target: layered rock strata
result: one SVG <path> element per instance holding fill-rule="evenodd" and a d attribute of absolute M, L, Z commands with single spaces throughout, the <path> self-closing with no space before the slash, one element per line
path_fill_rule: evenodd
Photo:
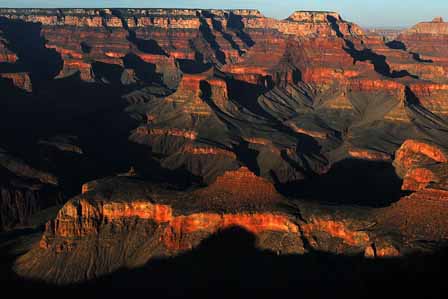
<path fill-rule="evenodd" d="M 177 193 L 129 178 L 111 178 L 98 181 L 81 195 L 69 201 L 59 212 L 56 218 L 48 223 L 42 238 L 31 251 L 17 260 L 15 268 L 18 274 L 30 278 L 38 278 L 50 282 L 64 284 L 82 281 L 110 273 L 121 267 L 138 267 L 157 257 L 172 256 L 195 248 L 205 239 L 215 233 L 231 227 L 239 227 L 255 235 L 258 248 L 276 251 L 280 254 L 302 254 L 311 250 L 319 250 L 343 254 L 364 254 L 369 257 L 394 256 L 399 252 L 395 245 L 368 228 L 375 222 L 373 217 L 356 218 L 353 214 L 333 216 L 313 205 L 304 205 L 300 212 L 279 195 L 268 181 L 258 178 L 245 169 L 241 169 L 238 173 L 228 173 L 218 179 L 212 186 L 189 193 Z M 253 205 L 248 207 L 245 200 L 238 200 L 246 189 Z M 228 184 L 234 185 L 234 193 L 229 193 Z M 378 245 L 374 254 L 370 250 L 373 243 Z M 283 241 L 279 244 L 275 241 L 280 236 Z M 224 205 L 216 205 L 220 200 Z"/>

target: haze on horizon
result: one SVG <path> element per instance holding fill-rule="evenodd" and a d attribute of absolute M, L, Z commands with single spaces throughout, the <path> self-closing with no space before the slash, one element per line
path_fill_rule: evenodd
<path fill-rule="evenodd" d="M 368 0 L 364 1 L 350 0 L 318 0 L 308 1 L 286 0 L 277 1 L 274 5 L 272 0 L 148 0 L 45 0 L 0 0 L 0 7 L 27 8 L 25 7 L 42 8 L 55 7 L 59 8 L 82 7 L 88 8 L 95 7 L 134 7 L 157 8 L 216 8 L 220 9 L 245 8 L 259 9 L 264 15 L 281 19 L 287 17 L 295 10 L 313 10 L 336 11 L 340 13 L 344 19 L 354 22 L 362 26 L 377 27 L 408 27 L 422 21 L 429 21 L 438 15 L 448 19 L 448 0 L 426 0 L 423 6 L 421 0 Z"/>

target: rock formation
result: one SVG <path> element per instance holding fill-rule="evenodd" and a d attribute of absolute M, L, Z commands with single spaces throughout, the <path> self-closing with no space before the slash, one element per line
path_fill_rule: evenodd
<path fill-rule="evenodd" d="M 448 37 L 448 23 L 444 22 L 442 18 L 436 18 L 430 22 L 422 22 L 403 32 L 397 37 L 397 41 L 401 42 L 406 48 L 408 52 L 412 54 L 415 60 L 425 63 L 428 65 L 432 65 L 432 77 L 439 82 L 446 83 L 447 68 L 446 51 L 445 47 Z M 426 77 L 431 76 L 429 73 Z"/>
<path fill-rule="evenodd" d="M 1 146 L 9 150 L 0 152 L 0 230 L 32 226 L 31 218 L 44 209 L 64 204 L 55 218 L 49 219 L 39 242 L 13 264 L 18 276 L 62 285 L 101 278 L 125 268 L 135 269 L 156 260 L 186 256 L 227 230 L 237 226 L 253 236 L 257 249 L 269 254 L 298 256 L 319 253 L 370 258 L 406 256 L 440 249 L 447 236 L 448 94 L 447 25 L 440 17 L 386 38 L 365 30 L 334 12 L 296 11 L 284 20 L 271 19 L 254 10 L 156 9 L 24 9 L 0 8 L 0 122 Z M 421 243 L 436 245 L 430 251 Z"/>
<path fill-rule="evenodd" d="M 62 195 L 57 188 L 58 182 L 58 178 L 51 174 L 36 169 L 30 166 L 25 162 L 12 156 L 6 152 L 0 151 L 0 176 L 1 180 L 0 187 L 0 231 L 12 228 L 16 226 L 25 226 L 30 224 L 31 217 L 39 211 L 63 202 Z"/>
<path fill-rule="evenodd" d="M 304 205 L 302 218 L 294 216 L 297 211 L 292 205 L 287 210 L 283 205 L 287 204 L 266 181 L 257 178 L 246 169 L 242 169 L 238 178 L 229 173 L 219 178 L 214 185 L 191 193 L 178 193 L 146 184 L 138 180 L 126 178 L 110 178 L 98 181 L 93 188 L 68 202 L 59 212 L 55 220 L 48 222 L 43 236 L 38 245 L 28 253 L 16 261 L 16 271 L 21 275 L 62 284 L 88 279 L 109 273 L 123 266 L 138 266 L 157 256 L 175 255 L 198 246 L 200 242 L 215 232 L 234 226 L 241 227 L 257 236 L 260 248 L 276 250 L 284 254 L 303 253 L 312 249 L 341 253 L 346 251 L 362 253 L 368 252 L 371 244 L 376 242 L 394 246 L 367 229 L 375 219 L 371 216 L 367 216 L 362 220 L 352 215 L 331 217 L 315 207 Z M 240 193 L 229 193 L 225 187 L 226 195 L 222 196 L 223 189 L 228 181 L 238 182 L 240 186 L 247 184 L 256 187 L 251 194 L 252 203 L 260 203 L 261 205 L 246 206 L 244 198 L 240 201 Z M 377 256 L 394 256 L 398 249 L 391 254 L 380 253 L 379 246 Z M 278 234 L 283 240 L 280 245 L 275 242 Z M 220 198 L 227 203 L 219 207 Z"/>
<path fill-rule="evenodd" d="M 395 156 L 394 165 L 398 175 L 404 179 L 402 189 L 411 191 L 426 190 L 428 186 L 430 189 L 443 189 L 448 180 L 448 156 L 444 151 L 435 145 L 415 140 L 407 140 L 397 151 Z M 442 190 L 440 193 L 440 198 L 444 198 L 446 193 Z M 439 188 L 434 188 L 434 184 Z"/>

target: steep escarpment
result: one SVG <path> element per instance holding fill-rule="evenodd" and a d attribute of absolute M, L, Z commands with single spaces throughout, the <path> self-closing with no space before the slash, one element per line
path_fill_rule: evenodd
<path fill-rule="evenodd" d="M 79 120 L 88 115 L 100 132 L 107 123 L 96 120 L 91 112 L 112 105 L 107 118 L 123 129 L 110 131 L 139 145 L 148 147 L 163 168 L 171 170 L 185 170 L 209 184 L 226 171 L 244 166 L 279 185 L 290 183 L 328 172 L 332 165 L 347 158 L 387 161 L 405 140 L 414 137 L 439 139 L 445 127 L 446 105 L 446 89 L 437 59 L 427 59 L 398 38 L 387 42 L 377 36 L 366 34 L 359 26 L 343 19 L 338 13 L 297 11 L 285 20 L 270 19 L 253 10 L 129 9 L 2 9 L 1 37 L 2 81 L 14 97 L 42 96 L 49 99 L 50 107 L 69 85 L 84 98 L 89 94 L 101 100 L 89 101 L 75 109 L 61 109 L 63 113 L 70 113 Z M 100 152 L 87 125 L 80 131 L 71 128 L 68 120 L 63 133 L 82 136 L 96 152 Z M 426 27 L 439 28 L 438 34 L 433 29 L 411 30 L 400 35 L 430 34 L 443 41 L 443 21 L 437 20 Z M 125 161 L 120 171 L 142 162 L 141 168 L 146 168 L 139 155 L 138 161 Z M 48 130 L 47 124 L 38 138 L 59 134 Z M 108 95 L 114 98 L 113 105 L 107 102 Z M 123 139 L 120 144 L 133 152 Z M 22 42 L 20 35 L 33 37 Z M 18 89 L 35 93 L 30 95 Z"/>
<path fill-rule="evenodd" d="M 0 187 L 0 231 L 8 230 L 16 226 L 26 226 L 30 224 L 32 216 L 40 211 L 63 202 L 63 197 L 58 186 L 58 178 L 51 174 L 34 168 L 25 162 L 13 156 L 2 150 L 0 153 L 0 176 L 1 180 Z"/>
<path fill-rule="evenodd" d="M 98 159 L 108 160 L 113 168 L 122 172 L 134 166 L 141 170 L 157 164 L 171 171 L 187 171 L 192 176 L 209 184 L 226 171 L 233 171 L 243 166 L 281 186 L 327 173 L 337 163 L 349 158 L 365 161 L 389 161 L 400 145 L 409 138 L 429 138 L 438 143 L 445 129 L 446 89 L 436 60 L 430 61 L 408 47 L 404 41 L 386 42 L 377 36 L 366 34 L 359 26 L 343 19 L 338 13 L 297 11 L 285 20 L 270 19 L 253 10 L 127 9 L 1 9 L 1 77 L 11 96 L 7 105 L 15 115 L 21 113 L 18 98 L 44 98 L 48 105 L 40 105 L 44 111 L 56 106 L 59 114 L 68 117 L 49 117 L 31 107 L 22 126 L 16 116 L 7 121 L 11 127 L 23 128 L 44 118 L 50 119 L 27 144 L 35 144 L 37 140 L 61 134 L 80 136 Z M 96 142 L 92 128 L 105 137 L 102 143 Z M 149 160 L 139 146 L 144 146 L 153 154 Z M 95 110 L 105 114 L 104 119 L 95 118 Z M 443 29 L 439 35 L 428 29 L 435 38 L 443 39 Z M 58 101 L 61 95 L 74 94 L 65 101 Z M 443 27 L 444 23 L 439 20 L 429 27 Z M 122 158 L 118 151 L 132 153 L 128 158 Z M 100 156 L 103 151 L 110 152 L 110 158 Z M 115 150 L 115 139 L 120 139 L 119 149 Z M 23 42 L 20 38 L 23 34 L 31 37 Z M 411 30 L 412 34 L 423 34 L 421 30 Z M 51 127 L 60 127 L 62 132 L 55 132 Z M 71 106 L 81 99 L 83 105 Z"/>
<path fill-rule="evenodd" d="M 354 211 L 332 216 L 324 209 L 308 205 L 295 207 L 279 197 L 267 181 L 256 178 L 246 170 L 240 170 L 245 175 L 237 180 L 239 184 L 255 185 L 250 194 L 253 202 L 261 201 L 265 206 L 236 210 L 230 205 L 226 205 L 226 211 L 207 206 L 200 198 L 214 204 L 217 196 L 221 196 L 221 188 L 231 179 L 231 174 L 226 174 L 217 180 L 214 186 L 188 194 L 182 194 L 167 190 L 130 178 L 111 178 L 97 181 L 95 188 L 71 200 L 60 210 L 56 219 L 49 222 L 41 240 L 31 251 L 17 260 L 15 267 L 18 274 L 30 278 L 38 278 L 52 283 L 64 284 L 82 281 L 110 273 L 121 267 L 138 267 L 157 257 L 174 256 L 198 246 L 205 239 L 215 233 L 236 226 L 254 234 L 257 239 L 257 246 L 265 250 L 275 250 L 280 254 L 300 254 L 312 250 L 321 250 L 338 253 L 347 252 L 370 255 L 369 250 L 372 243 L 377 243 L 377 253 L 384 245 L 394 249 L 394 255 L 399 253 L 394 244 L 368 228 L 375 222 L 374 217 Z M 229 202 L 238 202 L 239 194 L 228 193 L 224 198 Z M 278 238 L 283 242 L 277 243 Z"/>
<path fill-rule="evenodd" d="M 0 153 L 1 229 L 30 226 L 34 215 L 45 208 L 63 205 L 56 217 L 48 221 L 40 241 L 16 261 L 14 268 L 19 277 L 59 284 L 69 284 L 103 278 L 123 269 L 134 270 L 157 261 L 178 260 L 202 250 L 214 239 L 237 227 L 253 237 L 255 249 L 268 255 L 285 257 L 322 254 L 365 262 L 364 258 L 393 257 L 435 252 L 446 240 L 448 118 L 444 21 L 437 19 L 400 33 L 393 41 L 368 33 L 334 12 L 297 11 L 284 20 L 269 19 L 256 10 L 139 9 L 0 9 L 0 123 L 1 145 L 9 151 Z"/>
<path fill-rule="evenodd" d="M 444 150 L 433 144 L 416 140 L 407 140 L 397 151 L 395 156 L 394 165 L 398 175 L 404 179 L 402 189 L 414 191 L 424 190 L 427 188 L 435 190 L 438 189 L 445 189 L 445 185 L 447 180 L 447 172 L 448 160 L 447 155 Z M 440 198 L 444 198 L 444 191 L 440 190 L 441 194 Z"/>
<path fill-rule="evenodd" d="M 434 242 L 439 242 L 446 239 L 446 231 L 442 228 L 446 226 L 447 189 L 448 185 L 447 168 L 448 170 L 447 156 L 445 150 L 427 141 L 419 140 L 407 140 L 399 149 L 396 153 L 394 163 L 397 172 L 403 179 L 402 189 L 411 192 L 409 196 L 403 198 L 398 202 L 386 209 L 377 211 L 379 217 L 385 226 L 393 226 L 399 228 L 410 241 L 416 242 L 420 239 L 430 239 Z"/>
<path fill-rule="evenodd" d="M 212 141 L 214 147 L 235 153 L 243 145 L 236 135 L 247 134 L 233 131 L 241 126 L 233 119 L 258 119 L 257 127 L 280 126 L 285 134 L 301 135 L 304 143 L 313 143 L 322 150 L 315 154 L 322 155 L 328 160 L 339 160 L 342 152 L 346 158 L 353 149 L 361 149 L 382 154 L 392 154 L 399 144 L 416 133 L 406 109 L 406 90 L 408 86 L 424 108 L 437 115 L 445 115 L 444 86 L 438 78 L 445 77 L 432 64 L 396 43 L 389 43 L 367 34 L 357 25 L 343 20 L 338 13 L 297 11 L 285 20 L 270 19 L 253 10 L 217 10 L 99 9 L 25 10 L 3 9 L 4 21 L 23 26 L 21 22 L 39 24 L 46 40 L 45 48 L 59 54 L 64 64 L 56 78 L 66 78 L 78 73 L 82 81 L 126 86 L 132 90 L 146 85 L 164 85 L 176 92 L 167 98 L 185 107 L 177 113 L 177 122 L 190 131 L 198 133 L 201 121 L 196 122 L 196 129 L 186 122 L 190 118 L 216 118 L 224 124 L 216 125 L 229 141 Z M 293 170 L 282 157 L 276 158 L 276 166 L 284 169 L 275 171 L 279 181 L 284 182 L 299 179 L 306 172 L 323 172 L 327 166 L 307 153 L 302 153 L 314 162 L 308 168 L 302 158 L 291 158 L 304 170 Z M 285 136 L 279 136 L 280 141 L 272 143 L 279 152 L 290 153 L 296 145 Z M 244 136 L 243 140 L 263 139 L 262 129 Z M 26 80 L 14 74 L 12 84 L 30 87 Z M 182 146 L 176 141 L 175 149 L 155 147 L 157 152 L 170 153 Z M 212 69 L 217 69 L 219 80 L 206 81 Z M 208 181 L 210 170 L 196 171 L 192 174 L 202 176 Z M 262 174 L 271 171 L 269 166 L 257 165 Z M 160 130 L 175 131 L 180 127 L 176 125 Z M 156 114 L 153 108 L 144 113 L 150 117 Z M 147 144 L 160 143 L 160 137 L 155 137 L 156 141 L 147 140 Z M 176 168 L 189 162 L 176 162 L 171 168 Z M 211 107 L 200 98 L 215 101 Z M 384 142 L 391 135 L 397 142 Z M 249 143 L 249 147 L 258 152 L 259 148 Z M 421 82 L 419 78 L 434 82 Z M 14 57 L 5 52 L 4 57 Z M 192 99 L 187 106 L 187 97 Z M 367 141 L 373 135 L 374 141 Z"/>
<path fill-rule="evenodd" d="M 279 255 L 300 255 L 316 251 L 347 255 L 363 255 L 368 258 L 388 258 L 426 251 L 419 242 L 423 239 L 433 242 L 439 242 L 447 235 L 446 226 L 426 226 L 430 219 L 435 203 L 438 207 L 437 221 L 442 221 L 446 209 L 443 199 L 434 200 L 412 196 L 401 200 L 390 207 L 379 209 L 365 209 L 349 207 L 328 206 L 282 198 L 267 180 L 257 177 L 245 168 L 234 172 L 229 172 L 218 178 L 211 186 L 188 192 L 178 192 L 131 177 L 108 178 L 89 183 L 82 194 L 70 200 L 59 212 L 56 218 L 48 222 L 41 240 L 31 250 L 16 261 L 15 270 L 20 276 L 58 284 L 81 282 L 107 275 L 123 267 L 131 269 L 141 267 L 152 260 L 177 256 L 201 246 L 202 242 L 213 235 L 233 227 L 238 227 L 254 235 L 256 248 L 275 252 Z M 412 209 L 418 206 L 420 213 Z M 413 225 L 403 225 L 407 221 Z"/>
<path fill-rule="evenodd" d="M 420 62 L 425 63 L 428 67 L 432 67 L 432 76 L 429 74 L 425 76 L 439 82 L 446 83 L 447 65 L 445 44 L 446 45 L 448 34 L 448 23 L 444 22 L 442 18 L 436 18 L 430 22 L 422 22 L 403 32 L 397 37 L 397 41 L 402 43 L 406 50 L 413 55 L 414 59 Z"/>

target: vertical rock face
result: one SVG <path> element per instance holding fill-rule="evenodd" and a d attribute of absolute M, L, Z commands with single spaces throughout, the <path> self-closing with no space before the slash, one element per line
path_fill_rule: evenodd
<path fill-rule="evenodd" d="M 16 226 L 26 226 L 30 224 L 33 215 L 42 210 L 55 205 L 62 201 L 61 195 L 57 188 L 58 180 L 54 175 L 35 169 L 24 162 L 4 152 L 0 152 L 0 231 L 10 229 Z"/>
<path fill-rule="evenodd" d="M 63 284 L 91 279 L 125 268 L 143 266 L 155 257 L 174 256 L 196 248 L 215 234 L 236 226 L 253 235 L 257 248 L 280 254 L 301 254 L 312 251 L 371 257 L 397 256 L 416 249 L 418 241 L 438 242 L 448 236 L 446 226 L 448 98 L 445 23 L 441 20 L 420 24 L 390 40 L 365 32 L 358 26 L 341 18 L 338 13 L 298 11 L 283 20 L 268 18 L 255 10 L 142 9 L 0 9 L 0 87 L 6 94 L 0 101 L 0 129 L 5 146 L 24 156 L 22 160 L 0 152 L 0 213 L 2 228 L 26 224 L 34 213 L 58 202 L 60 193 L 82 194 L 71 199 L 47 225 L 40 243 L 16 262 L 18 275 Z M 377 200 L 393 205 L 380 209 L 324 206 L 318 201 L 345 202 L 348 197 L 358 204 L 378 206 Z M 377 196 L 371 186 L 386 189 L 395 196 L 382 195 L 368 203 L 360 201 Z M 380 182 L 365 188 L 361 183 L 367 171 L 369 180 Z M 129 173 L 106 179 L 101 179 L 131 169 Z M 402 199 L 401 188 L 413 194 Z M 316 205 L 301 199 L 316 199 Z"/>
<path fill-rule="evenodd" d="M 415 140 L 407 140 L 397 151 L 395 155 L 394 165 L 398 175 L 403 178 L 403 182 L 402 189 L 413 191 L 431 189 L 432 191 L 420 193 L 424 198 L 423 194 L 434 193 L 435 198 L 436 197 L 444 198 L 446 195 L 444 191 L 440 191 L 439 195 L 435 194 L 437 193 L 436 189 L 443 189 L 448 181 L 448 157 L 444 150 L 433 144 L 428 143 Z M 435 184 L 439 187 L 431 188 L 430 184 Z"/>
<path fill-rule="evenodd" d="M 120 177 L 97 180 L 85 193 L 70 200 L 59 212 L 56 218 L 48 223 L 39 244 L 16 261 L 15 270 L 20 276 L 39 279 L 51 283 L 62 284 L 77 283 L 109 274 L 123 267 L 133 268 L 143 266 L 154 258 L 173 257 L 189 250 L 193 250 L 213 234 L 237 226 L 252 234 L 256 240 L 256 246 L 261 249 L 275 251 L 279 254 L 303 254 L 310 250 L 340 254 L 364 255 L 368 258 L 388 258 L 401 256 L 403 252 L 416 249 L 409 245 L 422 235 L 431 240 L 438 240 L 447 234 L 446 226 L 433 227 L 423 225 L 432 214 L 441 225 L 446 222 L 441 209 L 444 202 L 411 197 L 380 211 L 376 211 L 323 207 L 302 203 L 294 205 L 278 196 L 268 181 L 256 177 L 245 168 L 234 172 L 228 172 L 216 180 L 215 184 L 206 188 L 182 193 L 171 191 L 133 179 Z M 249 207 L 241 204 L 245 199 L 240 200 L 241 193 L 231 193 L 225 184 L 234 182 L 237 177 L 240 185 L 235 189 L 255 185 L 257 192 L 248 190 L 252 201 L 265 200 L 263 205 Z M 228 203 L 221 208 L 215 204 L 221 199 Z M 440 213 L 433 214 L 437 205 Z M 416 204 L 421 210 L 413 210 Z M 267 194 L 270 199 L 266 206 Z M 226 194 L 222 197 L 223 187 Z M 238 203 L 239 207 L 229 204 Z M 406 225 L 409 220 L 412 226 Z"/>
<path fill-rule="evenodd" d="M 378 36 L 368 35 L 358 26 L 341 18 L 337 12 L 297 11 L 283 21 L 262 16 L 257 10 L 202 10 L 202 9 L 0 9 L 0 82 L 6 82 L 29 92 L 42 86 L 63 85 L 65 82 L 93 83 L 85 89 L 106 85 L 118 93 L 133 92 L 127 97 L 143 104 L 126 111 L 145 115 L 147 123 L 143 123 L 132 133 L 131 140 L 149 146 L 154 153 L 165 155 L 160 163 L 170 169 L 184 168 L 210 183 L 225 171 L 238 169 L 243 164 L 279 184 L 300 180 L 312 173 L 326 173 L 333 162 L 346 158 L 387 160 L 403 141 L 417 134 L 418 137 L 440 132 L 448 115 L 446 71 L 442 46 L 431 50 L 433 42 L 441 45 L 446 37 L 443 19 L 418 25 L 402 34 L 396 41 L 386 42 Z M 425 57 L 425 39 L 428 38 L 428 49 L 434 52 L 431 57 Z M 33 37 L 23 41 L 15 32 Z M 163 93 L 151 94 L 155 88 L 164 89 Z M 35 42 L 37 51 L 27 51 Z"/>
<path fill-rule="evenodd" d="M 0 62 L 3 63 L 15 63 L 18 59 L 17 55 L 15 53 L 8 49 L 7 44 L 8 46 L 8 43 L 6 39 L 2 36 L 0 38 Z"/>
<path fill-rule="evenodd" d="M 447 83 L 448 66 L 447 51 L 445 46 L 448 41 L 448 23 L 444 22 L 442 18 L 436 18 L 431 22 L 422 22 L 405 31 L 398 36 L 397 40 L 405 46 L 408 52 L 412 54 L 415 60 L 425 63 L 428 67 L 432 66 L 432 75 L 428 74 L 424 76 L 437 82 L 443 83 Z"/>
<path fill-rule="evenodd" d="M 0 70 L 0 79 L 7 81 L 9 81 L 12 85 L 17 87 L 30 93 L 32 89 L 31 81 L 28 73 L 24 72 L 16 72 L 13 66 L 17 61 L 18 57 L 16 53 L 9 49 L 10 44 L 6 38 L 5 39 L 4 32 L 0 31 L 0 64 L 4 65 L 4 70 Z"/>
<path fill-rule="evenodd" d="M 341 33 L 363 35 L 362 29 L 353 24 L 344 22 L 337 13 L 305 12 L 296 12 L 287 19 L 282 21 L 266 18 L 256 11 L 246 10 L 225 11 L 213 10 L 209 11 L 193 10 L 120 9 L 115 10 L 81 9 L 40 10 L 36 9 L 19 10 L 13 9 L 2 9 L 0 13 L 4 18 L 42 24 L 43 28 L 42 32 L 47 41 L 46 47 L 57 50 L 64 61 L 64 67 L 58 77 L 63 77 L 79 71 L 83 80 L 90 81 L 94 79 L 91 68 L 94 61 L 123 66 L 122 58 L 129 52 L 133 52 L 147 62 L 156 63 L 158 73 L 168 77 L 174 75 L 173 61 L 167 60 L 165 56 L 194 61 L 198 54 L 208 61 L 227 64 L 242 61 L 242 55 L 256 43 L 242 29 L 253 31 L 256 36 L 267 41 L 266 36 L 259 35 L 257 31 L 261 29 L 281 34 L 310 37 L 315 36 L 334 36 L 333 23 L 339 24 Z M 164 78 L 170 86 L 175 86 L 176 78 Z"/>
<path fill-rule="evenodd" d="M 273 185 L 265 179 L 258 177 L 246 167 L 243 167 L 235 171 L 228 171 L 218 178 L 208 189 L 208 191 L 213 192 L 212 190 L 219 192 L 229 192 L 237 196 L 252 198 L 274 198 L 279 197 Z"/>
<path fill-rule="evenodd" d="M 421 34 L 428 34 L 439 35 L 444 35 L 448 34 L 448 23 L 444 21 L 442 17 L 436 17 L 430 22 L 422 22 L 414 26 L 405 32 L 404 35 Z"/>
<path fill-rule="evenodd" d="M 18 88 L 27 92 L 32 92 L 32 85 L 30 77 L 28 73 L 0 73 L 0 78 L 10 82 L 14 86 Z"/>
<path fill-rule="evenodd" d="M 124 266 L 133 267 L 143 265 L 155 257 L 174 256 L 199 246 L 201 242 L 215 233 L 237 226 L 254 235 L 258 247 L 264 250 L 275 250 L 279 254 L 302 254 L 309 250 L 318 250 L 336 253 L 352 252 L 354 254 L 365 254 L 371 257 L 385 257 L 396 256 L 400 252 L 387 239 L 376 237 L 376 233 L 366 229 L 374 220 L 369 215 L 360 220 L 347 215 L 342 218 L 312 207 L 304 209 L 301 220 L 294 215 L 297 210 L 281 211 L 282 205 L 288 202 L 280 199 L 268 181 L 256 177 L 244 168 L 236 172 L 224 174 L 213 186 L 182 194 L 162 189 L 127 178 L 110 178 L 97 181 L 93 189 L 69 201 L 59 212 L 55 220 L 49 222 L 39 245 L 17 260 L 15 268 L 18 274 L 30 278 L 38 277 L 44 281 L 62 284 L 82 281 L 110 273 Z M 226 182 L 235 181 L 231 176 L 239 176 L 240 188 L 247 188 L 246 185 L 255 184 L 260 189 L 250 193 L 254 202 L 271 194 L 271 206 L 267 209 L 267 205 L 251 208 L 241 205 L 239 209 L 231 212 L 235 207 L 226 205 L 224 211 L 216 206 L 206 206 L 202 200 L 215 202 Z M 228 193 L 224 199 L 228 202 L 237 202 L 241 193 Z"/>
<path fill-rule="evenodd" d="M 1 214 L 1 222 L 0 229 L 3 230 L 19 225 L 27 225 L 31 216 L 39 210 L 38 204 L 39 200 L 39 195 L 37 191 L 24 188 L 22 189 L 5 186 L 1 186 L 1 200 L 0 204 Z"/>
<path fill-rule="evenodd" d="M 415 140 L 407 140 L 396 152 L 394 165 L 396 165 L 398 173 L 402 175 L 408 170 L 413 167 L 423 164 L 428 164 L 432 162 L 441 162 L 446 163 L 448 160 L 446 154 L 439 148 L 437 146 Z"/>

